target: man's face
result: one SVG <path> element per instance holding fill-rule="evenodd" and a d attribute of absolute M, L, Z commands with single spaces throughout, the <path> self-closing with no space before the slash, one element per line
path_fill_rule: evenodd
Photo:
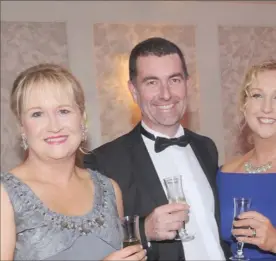
<path fill-rule="evenodd" d="M 187 107 L 187 80 L 184 75 L 183 69 L 180 57 L 176 54 L 168 54 L 160 57 L 153 55 L 137 57 L 137 76 L 134 84 L 129 81 L 129 88 L 132 94 L 134 100 L 140 107 L 142 114 L 142 119 L 145 123 L 148 126 L 154 130 L 166 134 L 174 132 L 178 127 Z"/>

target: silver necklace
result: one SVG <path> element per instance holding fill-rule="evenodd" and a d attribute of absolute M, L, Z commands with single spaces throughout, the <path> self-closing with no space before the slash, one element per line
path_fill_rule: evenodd
<path fill-rule="evenodd" d="M 258 167 L 255 167 L 248 161 L 244 163 L 244 167 L 246 172 L 249 173 L 260 173 L 265 172 L 270 169 L 272 168 L 272 162 L 269 162 Z"/>

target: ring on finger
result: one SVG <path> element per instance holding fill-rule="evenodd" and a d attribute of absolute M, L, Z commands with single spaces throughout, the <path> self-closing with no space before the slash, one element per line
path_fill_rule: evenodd
<path fill-rule="evenodd" d="M 255 228 L 251 228 L 252 232 L 252 237 L 255 238 L 256 238 L 257 233 L 256 235 L 256 229 Z"/>

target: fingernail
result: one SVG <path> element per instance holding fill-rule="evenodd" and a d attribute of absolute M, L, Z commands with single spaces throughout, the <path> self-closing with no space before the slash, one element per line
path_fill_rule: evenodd
<path fill-rule="evenodd" d="M 144 249 L 145 254 L 148 252 L 146 251 L 148 250 Z"/>
<path fill-rule="evenodd" d="M 146 256 L 145 259 L 146 260 L 149 258 Z"/>

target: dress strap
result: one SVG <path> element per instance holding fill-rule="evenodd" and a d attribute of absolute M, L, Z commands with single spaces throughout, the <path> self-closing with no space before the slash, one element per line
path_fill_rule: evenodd
<path fill-rule="evenodd" d="M 12 174 L 7 172 L 1 172 L 1 183 L 6 191 L 8 195 L 15 212 L 19 212 L 22 207 L 21 202 L 22 204 L 22 199 L 25 195 L 26 196 L 30 197 L 29 191 L 28 189 L 22 181 Z"/>

